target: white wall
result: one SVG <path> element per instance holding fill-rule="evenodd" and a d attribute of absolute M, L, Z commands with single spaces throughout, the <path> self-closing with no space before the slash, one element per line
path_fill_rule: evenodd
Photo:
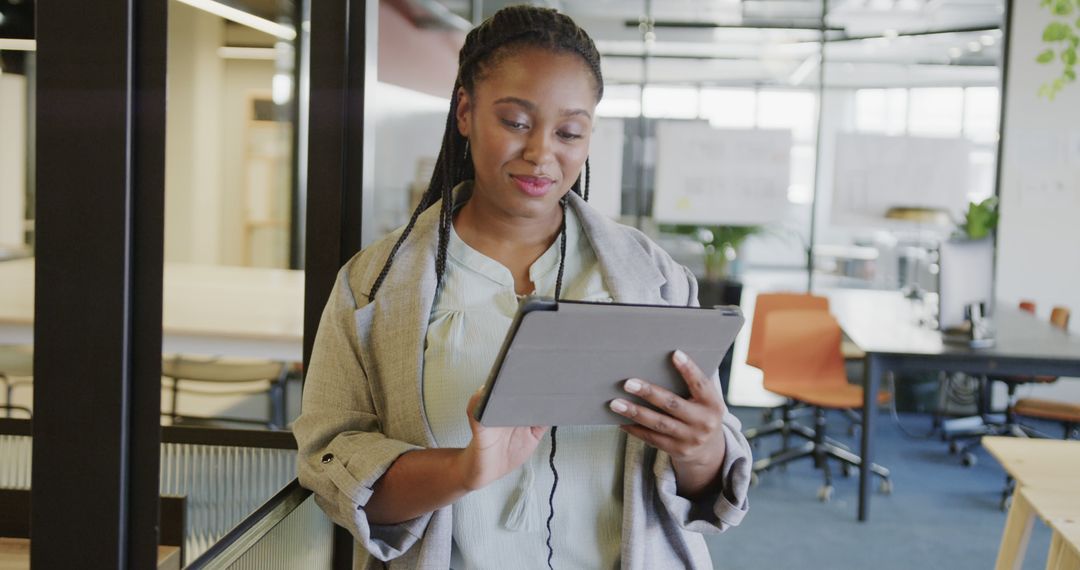
<path fill-rule="evenodd" d="M 411 212 L 408 208 L 409 188 L 415 177 L 418 161 L 423 158 L 434 160 L 440 149 L 450 100 L 381 82 L 377 84 L 373 109 L 375 118 L 374 163 L 373 232 L 376 237 L 385 234 L 408 221 Z"/>
<path fill-rule="evenodd" d="M 166 261 L 216 264 L 221 260 L 222 170 L 222 143 L 220 103 L 224 71 L 224 64 L 217 54 L 217 48 L 223 44 L 224 21 L 220 18 L 177 2 L 169 2 L 168 76 L 167 83 L 165 253 Z"/>
<path fill-rule="evenodd" d="M 1062 73 L 1062 64 L 1042 65 L 1035 63 L 1036 56 L 1045 48 L 1041 39 L 1042 31 L 1051 20 L 1050 12 L 1035 2 L 1013 2 L 1003 130 L 1002 168 L 1000 184 L 1000 220 L 997 262 L 997 296 L 1010 304 L 1027 298 L 1037 302 L 1039 318 L 1046 319 L 1053 305 L 1065 305 L 1074 312 L 1070 331 L 1080 334 L 1080 226 L 1077 222 L 1080 207 L 1080 83 L 1068 84 L 1053 101 L 1037 95 L 1040 85 Z M 1056 395 L 1080 402 L 1080 382 L 1068 381 L 1049 387 Z"/>
<path fill-rule="evenodd" d="M 25 240 L 24 227 L 26 183 L 26 134 L 27 90 L 26 79 L 23 75 L 3 74 L 0 78 L 0 249 L 17 248 L 23 245 Z"/>
<path fill-rule="evenodd" d="M 246 172 L 247 151 L 249 146 L 248 125 L 251 115 L 251 99 L 254 94 L 262 94 L 268 99 L 275 70 L 275 62 L 266 60 L 226 60 L 224 64 L 223 89 L 217 100 L 221 110 L 221 123 L 216 137 L 222 141 L 221 189 L 220 240 L 220 262 L 225 265 L 247 265 L 244 255 L 245 228 Z"/>

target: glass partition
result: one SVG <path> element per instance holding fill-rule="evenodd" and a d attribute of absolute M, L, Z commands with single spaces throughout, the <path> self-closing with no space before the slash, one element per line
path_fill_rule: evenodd
<path fill-rule="evenodd" d="M 34 1 L 0 3 L 0 417 L 27 418 L 33 413 L 33 362 L 34 252 L 35 235 L 34 124 L 36 45 L 34 38 Z"/>
<path fill-rule="evenodd" d="M 168 97 L 166 136 L 165 272 L 164 276 L 162 421 L 166 424 L 282 429 L 298 415 L 303 323 L 302 231 L 299 223 L 301 198 L 298 147 L 298 57 L 300 4 L 292 0 L 246 0 L 224 3 L 201 0 L 169 0 Z"/>

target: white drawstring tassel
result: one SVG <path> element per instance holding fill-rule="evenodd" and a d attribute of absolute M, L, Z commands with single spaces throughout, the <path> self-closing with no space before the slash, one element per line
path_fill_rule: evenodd
<path fill-rule="evenodd" d="M 538 532 L 544 529 L 540 504 L 535 487 L 535 470 L 530 459 L 522 467 L 522 474 L 516 492 L 513 505 L 502 525 L 508 530 L 518 532 Z"/>

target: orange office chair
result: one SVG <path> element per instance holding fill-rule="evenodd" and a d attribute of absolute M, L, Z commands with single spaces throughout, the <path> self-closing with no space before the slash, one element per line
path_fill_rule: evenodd
<path fill-rule="evenodd" d="M 767 318 L 773 311 L 792 310 L 815 310 L 828 313 L 829 307 L 828 298 L 802 293 L 766 293 L 756 296 L 746 363 L 761 370 L 763 348 L 766 336 Z M 799 406 L 793 402 L 788 402 L 779 408 L 782 417 L 774 419 L 777 408 L 771 409 L 765 411 L 765 423 L 758 427 L 747 429 L 743 435 L 751 442 L 766 435 L 779 434 L 783 435 L 783 448 L 788 449 L 788 436 L 793 433 L 811 441 L 814 436 L 813 430 L 792 421 L 794 413 Z M 766 374 L 766 388 L 768 388 L 768 375 Z"/>
<path fill-rule="evenodd" d="M 746 363 L 754 367 L 761 368 L 761 359 L 766 329 L 766 318 L 771 312 L 779 310 L 812 310 L 829 311 L 829 300 L 825 297 L 801 293 L 763 293 L 756 296 Z"/>
<path fill-rule="evenodd" d="M 859 456 L 827 440 L 825 409 L 842 410 L 862 406 L 863 388 L 848 383 L 841 348 L 842 331 L 835 318 L 825 310 L 783 310 L 770 312 L 765 321 L 767 333 L 760 349 L 760 363 L 765 373 L 765 387 L 771 391 L 812 407 L 815 413 L 815 426 L 812 439 L 799 447 L 783 450 L 754 463 L 755 474 L 803 457 L 813 457 L 816 467 L 823 470 L 825 482 L 819 491 L 819 499 L 829 501 L 833 491 L 828 459 L 840 461 L 846 474 L 863 463 Z M 871 463 L 870 470 L 882 479 L 881 491 L 892 492 L 888 469 Z M 883 390 L 878 399 L 879 404 L 888 402 L 892 395 Z"/>

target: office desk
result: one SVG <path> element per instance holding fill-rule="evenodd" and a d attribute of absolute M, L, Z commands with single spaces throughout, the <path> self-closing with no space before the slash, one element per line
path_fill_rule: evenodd
<path fill-rule="evenodd" d="M 970 374 L 1080 376 L 1080 340 L 1014 307 L 998 303 L 993 311 L 997 342 L 992 348 L 978 349 L 944 343 L 940 332 L 918 325 L 918 309 L 911 301 L 892 291 L 838 290 L 825 293 L 830 299 L 830 308 L 851 340 L 866 353 L 862 429 L 858 514 L 859 521 L 868 521 L 871 477 L 869 466 L 873 459 L 873 442 L 877 396 L 882 377 L 886 372 L 935 371 L 965 372 Z"/>
<path fill-rule="evenodd" d="M 304 276 L 302 271 L 258 268 L 212 266 L 170 263 L 165 265 L 163 299 L 163 352 L 168 353 L 235 356 L 299 362 L 302 358 Z M 33 340 L 34 292 L 34 259 L 0 262 L 0 344 L 31 344 Z"/>

